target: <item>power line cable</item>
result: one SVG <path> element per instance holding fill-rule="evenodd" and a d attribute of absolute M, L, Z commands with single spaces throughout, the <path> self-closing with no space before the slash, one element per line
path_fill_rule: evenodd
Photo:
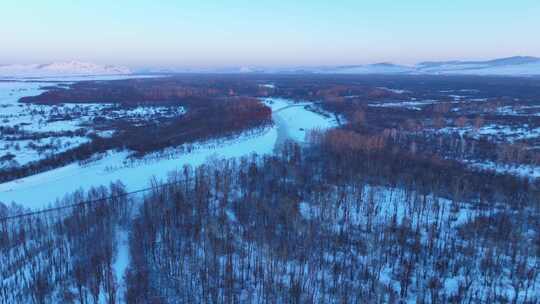
<path fill-rule="evenodd" d="M 149 191 L 157 188 L 161 188 L 169 186 L 174 184 L 178 184 L 180 181 L 166 183 L 159 185 L 150 187 L 137 190 L 116 195 L 112 196 L 105 197 L 97 199 L 84 201 L 78 203 L 62 206 L 24 213 L 0 218 L 0 223 L 19 218 L 27 217 L 42 214 L 63 210 L 93 204 L 112 199 L 120 198 L 129 196 L 140 193 Z"/>

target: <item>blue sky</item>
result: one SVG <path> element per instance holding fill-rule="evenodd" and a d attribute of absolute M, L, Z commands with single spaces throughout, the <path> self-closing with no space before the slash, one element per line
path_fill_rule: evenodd
<path fill-rule="evenodd" d="M 78 60 L 133 66 L 215 67 L 226 66 L 280 66 L 358 64 L 388 61 L 409 64 L 424 60 L 479 59 L 519 55 L 540 56 L 540 0 L 413 0 L 343 1 L 217 0 L 182 1 L 104 0 L 2 0 L 0 7 L 0 63 L 26 63 L 65 60 Z"/>

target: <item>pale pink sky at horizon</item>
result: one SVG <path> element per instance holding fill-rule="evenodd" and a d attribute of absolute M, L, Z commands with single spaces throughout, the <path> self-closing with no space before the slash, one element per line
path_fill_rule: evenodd
<path fill-rule="evenodd" d="M 470 0 L 438 1 L 420 0 L 398 1 L 391 0 L 369 1 L 340 0 L 336 1 L 311 0 L 285 1 L 274 0 L 186 1 L 105 0 L 83 1 L 56 0 L 52 1 L 30 0 L 3 0 L 0 12 L 0 36 L 2 40 L 0 51 L 0 64 L 27 63 L 40 63 L 73 60 L 138 67 L 221 67 L 244 66 L 277 67 L 345 65 L 385 62 L 411 65 L 420 61 L 481 60 L 515 56 L 540 56 L 540 39 L 535 38 L 540 25 L 540 1 L 534 0 L 507 1 L 503 0 Z"/>

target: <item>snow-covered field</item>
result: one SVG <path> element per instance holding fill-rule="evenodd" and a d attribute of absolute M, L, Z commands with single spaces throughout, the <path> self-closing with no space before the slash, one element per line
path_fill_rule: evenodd
<path fill-rule="evenodd" d="M 128 108 L 113 104 L 70 104 L 48 105 L 26 104 L 17 102 L 21 97 L 38 95 L 44 91 L 41 87 L 57 85 L 61 82 L 36 82 L 10 81 L 8 82 L 0 82 L 0 168 L 19 166 L 43 159 L 53 154 L 74 148 L 89 141 L 88 135 L 92 132 L 105 137 L 111 135 L 115 130 L 98 130 L 94 128 L 93 120 L 98 117 L 103 120 L 110 120 L 121 119 L 134 122 L 141 121 L 148 121 L 163 118 L 168 118 L 184 114 L 186 109 L 179 107 L 156 107 L 140 106 Z M 78 132 L 76 136 L 66 136 L 65 132 Z M 105 77 L 87 77 L 84 79 L 101 79 Z"/>
<path fill-rule="evenodd" d="M 0 168 L 5 167 L 15 167 L 37 161 L 57 153 L 63 152 L 90 141 L 89 137 L 75 136 L 73 137 L 63 136 L 51 137 L 45 139 L 29 140 L 18 140 L 14 141 L 6 140 L 0 140 L 0 157 L 6 155 L 11 155 L 14 157 L 9 161 L 0 162 Z"/>
<path fill-rule="evenodd" d="M 141 159 L 132 160 L 130 151 L 110 151 L 104 155 L 96 156 L 95 160 L 83 163 L 75 163 L 59 168 L 9 182 L 0 184 L 0 202 L 15 202 L 29 208 L 45 208 L 66 194 L 71 193 L 79 189 L 88 189 L 93 186 L 106 185 L 120 179 L 127 187 L 128 191 L 138 190 L 147 187 L 150 179 L 154 177 L 164 180 L 169 172 L 180 169 L 185 165 L 197 166 L 212 158 L 232 158 L 245 156 L 254 153 L 261 154 L 272 153 L 278 140 L 278 128 L 289 138 L 300 142 L 304 141 L 306 132 L 310 129 L 325 129 L 338 125 L 334 119 L 312 111 L 315 107 L 310 103 L 306 102 L 297 104 L 285 99 L 268 99 L 264 101 L 273 108 L 275 125 L 269 128 L 245 133 L 235 138 L 208 141 L 172 148 L 160 153 L 150 154 Z"/>

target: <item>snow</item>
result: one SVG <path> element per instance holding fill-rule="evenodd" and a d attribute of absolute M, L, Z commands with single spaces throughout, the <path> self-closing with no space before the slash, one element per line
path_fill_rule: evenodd
<path fill-rule="evenodd" d="M 317 113 L 311 110 L 314 105 L 310 102 L 306 102 L 294 103 L 290 100 L 278 98 L 269 98 L 264 101 L 273 111 L 273 116 L 275 120 L 287 126 L 286 134 L 289 138 L 298 142 L 305 142 L 307 131 L 315 129 L 323 130 L 338 126 L 336 119 L 331 117 L 328 113 Z"/>
<path fill-rule="evenodd" d="M 366 75 L 370 74 L 403 75 L 489 75 L 512 76 L 531 76 L 540 75 L 540 58 L 528 57 L 512 57 L 485 61 L 457 61 L 435 62 L 424 62 L 413 65 L 402 65 L 391 63 L 384 63 L 338 66 L 307 66 L 285 67 L 245 67 L 211 68 L 183 68 L 179 69 L 161 68 L 154 69 L 154 68 L 138 70 L 147 73 L 261 73 L 272 73 L 276 74 L 285 73 L 289 74 L 293 73 L 300 74 L 306 73 L 327 74 L 349 74 Z"/>
<path fill-rule="evenodd" d="M 471 167 L 480 170 L 493 171 L 504 174 L 509 174 L 517 176 L 535 179 L 536 178 L 540 178 L 540 166 L 529 165 L 523 164 L 514 164 L 516 165 L 498 163 L 491 161 L 471 161 L 466 163 Z"/>
<path fill-rule="evenodd" d="M 469 126 L 460 128 L 456 127 L 445 127 L 437 131 L 441 133 L 450 133 L 459 132 L 462 136 L 465 135 L 477 139 L 481 137 L 484 137 L 494 141 L 500 141 L 513 142 L 519 140 L 532 139 L 540 137 L 540 127 L 531 127 L 527 124 L 516 126 L 489 124 L 477 129 L 475 129 Z"/>
<path fill-rule="evenodd" d="M 131 74 L 131 72 L 128 68 L 108 65 L 100 65 L 92 63 L 73 61 L 67 62 L 57 62 L 45 64 L 29 64 L 23 65 L 19 64 L 11 65 L 6 65 L 0 66 L 0 77 L 16 78 L 37 77 L 47 77 L 70 76 L 81 76 L 104 75 L 118 75 Z"/>
<path fill-rule="evenodd" d="M 410 93 L 410 91 L 402 89 L 395 89 L 384 87 L 377 87 L 380 89 L 388 91 L 394 93 L 399 94 Z"/>
<path fill-rule="evenodd" d="M 43 140 L 25 140 L 9 141 L 0 139 L 0 157 L 7 154 L 11 154 L 15 156 L 14 160 L 16 161 L 18 165 L 23 165 L 46 158 L 46 156 L 66 151 L 91 141 L 88 137 L 74 136 L 76 137 L 59 136 L 61 137 L 50 137 Z M 42 145 L 49 145 L 53 146 L 49 150 L 49 148 L 44 149 Z M 42 148 L 44 151 L 37 151 Z M 31 147 L 33 143 L 35 147 Z"/>
<path fill-rule="evenodd" d="M 418 73 L 429 74 L 445 74 L 468 75 L 490 75 L 513 76 L 521 76 L 540 75 L 540 58 L 528 57 L 513 57 L 484 61 L 460 61 L 438 62 L 431 62 L 421 63 L 416 66 Z"/>
<path fill-rule="evenodd" d="M 443 73 L 453 74 L 474 75 L 494 75 L 517 76 L 521 76 L 540 75 L 540 62 L 535 62 L 537 63 L 520 64 L 505 66 L 480 67 L 472 69 L 455 70 L 443 71 Z"/>
<path fill-rule="evenodd" d="M 281 73 L 308 73 L 331 74 L 357 74 L 361 75 L 374 74 L 384 74 L 393 75 L 397 74 L 414 75 L 489 75 L 512 76 L 529 76 L 540 75 L 540 58 L 528 57 L 512 57 L 485 61 L 457 61 L 435 62 L 424 62 L 411 66 L 401 65 L 390 63 L 367 64 L 363 65 L 331 66 L 302 66 L 291 68 L 261 68 L 245 71 L 252 72 Z M 216 69 L 204 70 L 204 72 L 216 72 Z M 243 72 L 241 68 L 233 72 Z"/>
<path fill-rule="evenodd" d="M 425 100 L 421 101 L 404 101 L 392 102 L 378 103 L 374 103 L 368 104 L 368 106 L 373 107 L 379 107 L 400 108 L 404 108 L 412 110 L 420 111 L 423 107 L 428 105 L 433 104 L 437 101 L 434 100 Z"/>
<path fill-rule="evenodd" d="M 504 106 L 497 108 L 497 113 L 502 115 L 515 116 L 540 116 L 540 105 L 524 106 L 526 105 L 515 105 L 511 106 Z"/>
<path fill-rule="evenodd" d="M 333 74 L 331 73 L 342 74 L 403 74 L 410 73 L 414 71 L 413 67 L 398 65 L 387 63 L 381 63 L 377 64 L 362 65 L 352 66 L 344 66 L 338 67 L 320 68 L 315 70 L 315 72 L 322 73 Z"/>
<path fill-rule="evenodd" d="M 117 291 L 119 303 L 124 302 L 123 297 L 125 293 L 126 287 L 124 280 L 124 275 L 128 267 L 129 263 L 129 236 L 127 231 L 123 229 L 118 227 L 116 230 L 116 256 L 114 262 L 112 266 L 118 287 Z"/>
<path fill-rule="evenodd" d="M 306 202 L 303 202 L 299 203 L 299 209 L 301 216 L 307 220 L 310 220 L 315 219 L 320 216 L 321 211 L 318 207 L 313 205 Z"/>
<path fill-rule="evenodd" d="M 455 101 L 459 101 L 463 99 L 467 98 L 467 96 L 461 95 L 452 94 L 447 96 L 450 97 L 454 99 Z"/>
<path fill-rule="evenodd" d="M 111 137 L 115 130 L 94 130 L 92 121 L 96 117 L 112 120 L 120 118 L 134 122 L 141 122 L 179 116 L 186 112 L 184 108 L 179 106 L 168 106 L 152 107 L 148 106 L 124 107 L 113 104 L 70 104 L 46 105 L 23 103 L 17 102 L 21 97 L 38 95 L 44 91 L 41 87 L 58 85 L 59 82 L 37 82 L 9 81 L 0 83 L 0 126 L 17 129 L 16 134 L 0 131 L 0 157 L 13 155 L 16 157 L 10 160 L 0 159 L 0 169 L 20 166 L 35 161 L 43 159 L 52 154 L 62 152 L 76 147 L 90 141 L 89 134 L 94 133 L 107 137 Z M 65 136 L 65 132 L 82 130 L 84 136 Z M 40 138 L 31 140 L 27 138 Z"/>

